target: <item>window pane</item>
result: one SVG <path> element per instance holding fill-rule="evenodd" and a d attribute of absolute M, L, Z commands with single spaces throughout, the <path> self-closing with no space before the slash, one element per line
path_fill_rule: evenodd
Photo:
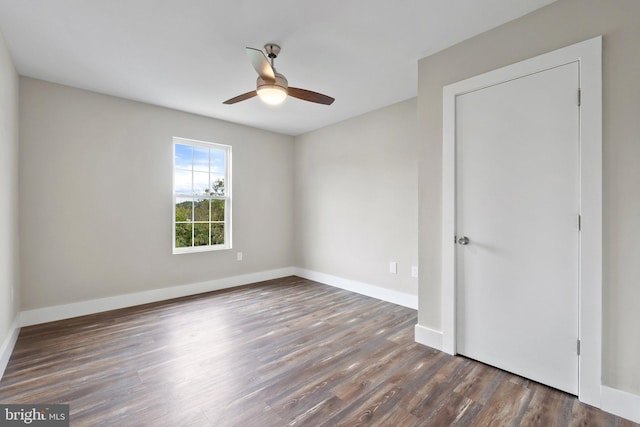
<path fill-rule="evenodd" d="M 180 194 L 192 194 L 192 171 L 174 170 L 174 192 Z"/>
<path fill-rule="evenodd" d="M 191 170 L 193 161 L 193 149 L 191 146 L 179 144 L 175 144 L 174 159 L 174 167 L 180 169 Z"/>
<path fill-rule="evenodd" d="M 224 244 L 224 223 L 214 223 L 216 224 L 211 224 L 211 244 L 213 245 L 220 244 Z"/>
<path fill-rule="evenodd" d="M 225 200 L 216 199 L 211 201 L 211 221 L 225 221 Z"/>
<path fill-rule="evenodd" d="M 211 191 L 213 195 L 218 196 L 224 196 L 225 194 L 225 187 L 224 176 L 218 176 L 212 175 L 211 178 Z"/>
<path fill-rule="evenodd" d="M 192 247 L 192 224 L 176 224 L 176 228 L 175 237 L 176 239 L 175 244 L 176 248 L 188 247 Z"/>
<path fill-rule="evenodd" d="M 209 194 L 210 188 L 209 177 L 209 173 L 198 172 L 194 172 L 194 194 L 200 195 L 204 195 Z"/>
<path fill-rule="evenodd" d="M 194 223 L 194 246 L 204 246 L 209 245 L 209 223 L 202 224 Z"/>
<path fill-rule="evenodd" d="M 194 152 L 193 163 L 193 167 L 194 171 L 209 172 L 209 149 L 200 147 L 193 147 Z"/>
<path fill-rule="evenodd" d="M 226 163 L 225 165 L 225 153 L 223 150 L 211 149 L 210 151 L 211 163 L 211 170 L 212 174 L 224 175 Z"/>
<path fill-rule="evenodd" d="M 175 215 L 175 222 L 191 222 L 193 218 L 193 206 L 192 199 L 184 198 L 176 198 Z"/>
<path fill-rule="evenodd" d="M 210 215 L 209 216 L 210 210 L 210 199 L 196 199 L 194 203 L 194 221 L 209 221 Z"/>

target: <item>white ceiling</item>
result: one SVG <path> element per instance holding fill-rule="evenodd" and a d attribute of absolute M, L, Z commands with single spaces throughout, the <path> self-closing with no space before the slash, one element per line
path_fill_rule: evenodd
<path fill-rule="evenodd" d="M 417 60 L 553 2 L 546 0 L 172 0 L 0 0 L 0 29 L 10 49 L 18 71 L 22 75 L 203 115 L 295 136 L 417 95 Z M 280 43 L 282 51 L 275 64 L 293 86 L 320 92 L 337 98 L 333 105 L 326 106 L 288 98 L 282 106 L 270 107 L 255 98 L 233 105 L 222 105 L 223 100 L 254 89 L 256 74 L 246 58 L 245 46 L 260 48 L 267 42 Z"/>

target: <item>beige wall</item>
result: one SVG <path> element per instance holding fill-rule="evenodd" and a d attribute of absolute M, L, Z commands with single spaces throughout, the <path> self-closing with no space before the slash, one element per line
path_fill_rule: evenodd
<path fill-rule="evenodd" d="M 417 296 L 417 279 L 411 277 L 411 265 L 417 265 L 417 153 L 416 99 L 412 99 L 296 137 L 295 148 L 295 266 L 364 283 Z M 398 275 L 389 274 L 389 261 L 398 262 Z"/>
<path fill-rule="evenodd" d="M 20 176 L 22 309 L 27 310 L 204 281 L 292 266 L 293 138 L 230 123 L 22 77 L 20 81 Z M 172 255 L 172 136 L 223 143 L 233 146 L 233 250 Z M 236 261 L 236 251 L 243 251 L 244 261 Z"/>
<path fill-rule="evenodd" d="M 18 225 L 18 76 L 15 70 L 10 54 L 3 39 L 0 34 L 0 349 L 12 331 L 12 325 L 19 311 L 19 300 Z"/>
<path fill-rule="evenodd" d="M 640 327 L 640 263 L 637 258 L 640 253 L 640 139 L 640 8 L 640 0 L 561 0 L 542 9 L 419 61 L 418 119 L 420 124 L 419 165 L 419 202 L 420 292 L 419 324 L 438 330 L 441 326 L 440 288 L 442 91 L 442 86 L 506 65 L 599 35 L 603 35 L 603 125 L 604 211 L 603 368 L 604 384 L 640 395 Z"/>

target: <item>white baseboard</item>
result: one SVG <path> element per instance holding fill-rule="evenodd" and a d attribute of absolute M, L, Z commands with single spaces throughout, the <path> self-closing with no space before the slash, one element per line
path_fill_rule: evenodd
<path fill-rule="evenodd" d="M 378 286 L 326 274 L 301 268 L 295 268 L 295 275 L 304 278 L 364 295 L 388 302 L 418 310 L 418 299 L 417 295 L 413 295 L 380 287 Z"/>
<path fill-rule="evenodd" d="M 602 410 L 627 419 L 640 424 L 640 396 L 603 385 L 601 387 L 601 408 Z"/>
<path fill-rule="evenodd" d="M 20 317 L 20 326 L 27 326 L 70 318 L 144 304 L 234 287 L 294 275 L 294 267 L 284 268 L 235 276 L 197 283 L 169 287 L 134 293 L 109 297 L 74 303 L 23 311 Z"/>
<path fill-rule="evenodd" d="M 419 343 L 433 348 L 442 351 L 443 333 L 418 324 L 416 324 L 414 331 L 415 341 Z"/>
<path fill-rule="evenodd" d="M 0 380 L 1 380 L 14 348 L 20 331 L 19 322 L 19 315 L 17 315 L 12 323 L 10 331 L 8 335 L 0 347 Z"/>

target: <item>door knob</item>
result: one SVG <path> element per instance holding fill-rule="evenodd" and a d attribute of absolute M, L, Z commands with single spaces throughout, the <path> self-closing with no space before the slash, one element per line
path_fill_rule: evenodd
<path fill-rule="evenodd" d="M 469 243 L 469 238 L 465 236 L 463 236 L 458 239 L 458 244 L 463 245 L 468 245 Z"/>

